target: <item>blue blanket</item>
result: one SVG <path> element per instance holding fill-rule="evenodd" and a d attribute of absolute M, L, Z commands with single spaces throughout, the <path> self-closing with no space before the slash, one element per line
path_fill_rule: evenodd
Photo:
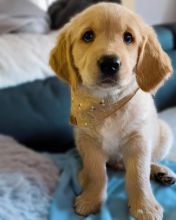
<path fill-rule="evenodd" d="M 108 169 L 108 179 L 109 177 L 108 186 L 108 197 L 106 202 L 99 213 L 95 215 L 91 215 L 85 218 L 79 216 L 75 214 L 73 207 L 73 202 L 75 195 L 79 194 L 80 188 L 76 178 L 78 170 L 80 166 L 80 159 L 76 151 L 77 150 L 72 150 L 67 153 L 54 156 L 54 159 L 61 170 L 61 175 L 59 179 L 58 186 L 51 207 L 50 216 L 50 220 L 79 220 L 83 219 L 88 220 L 130 220 L 134 218 L 129 217 L 127 206 L 127 195 L 125 190 L 124 177 L 124 172 L 116 172 Z M 167 187 L 162 186 L 154 182 L 152 182 L 153 191 L 157 199 L 164 208 L 165 210 L 164 216 L 164 220 L 176 220 L 176 185 L 174 185 Z M 162 163 L 169 166 L 172 170 L 176 172 L 176 163 L 165 161 Z"/>

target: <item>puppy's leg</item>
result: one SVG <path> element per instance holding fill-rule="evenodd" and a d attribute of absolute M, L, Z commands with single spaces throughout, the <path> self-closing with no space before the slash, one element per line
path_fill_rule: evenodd
<path fill-rule="evenodd" d="M 142 136 L 136 134 L 130 137 L 130 139 L 127 144 L 123 149 L 124 162 L 126 170 L 126 187 L 128 192 L 129 200 L 129 206 L 131 215 L 135 217 L 138 220 L 161 220 L 163 216 L 163 209 L 159 204 L 154 197 L 151 189 L 150 180 L 150 164 L 151 156 L 150 147 L 147 142 Z"/>
<path fill-rule="evenodd" d="M 153 163 L 151 165 L 151 179 L 153 179 L 159 182 L 164 185 L 171 185 L 175 183 L 176 181 L 176 175 L 172 170 L 165 166 L 159 164 Z"/>
<path fill-rule="evenodd" d="M 77 214 L 84 216 L 95 213 L 99 210 L 102 204 L 105 199 L 106 189 L 107 176 L 106 175 L 106 159 L 102 151 L 96 145 L 96 141 L 92 140 L 91 137 L 88 138 L 82 137 L 81 138 L 77 143 L 79 151 L 83 161 L 83 168 L 80 172 L 79 176 L 79 180 L 83 189 L 82 193 L 78 196 L 76 197 L 75 204 L 75 209 Z"/>

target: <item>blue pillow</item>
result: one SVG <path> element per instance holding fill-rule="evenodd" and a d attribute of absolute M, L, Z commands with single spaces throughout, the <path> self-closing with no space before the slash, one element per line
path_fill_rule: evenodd
<path fill-rule="evenodd" d="M 25 83 L 21 85 L 3 89 L 0 89 L 0 133 L 12 136 L 19 141 L 32 148 L 36 150 L 54 152 L 62 152 L 68 149 L 72 144 L 73 138 L 71 125 L 69 123 L 70 101 L 70 95 L 68 87 L 64 83 L 60 81 L 55 77 L 50 77 L 43 80 L 38 80 L 30 82 Z"/>

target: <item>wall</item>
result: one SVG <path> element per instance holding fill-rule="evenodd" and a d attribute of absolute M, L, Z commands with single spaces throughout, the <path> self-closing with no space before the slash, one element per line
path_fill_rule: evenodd
<path fill-rule="evenodd" d="M 135 0 L 122 0 L 122 4 L 128 8 L 134 11 L 135 9 Z"/>
<path fill-rule="evenodd" d="M 135 0 L 135 10 L 138 14 L 142 16 L 146 22 L 152 25 L 152 24 L 156 24 L 172 22 L 176 22 L 176 0 Z"/>

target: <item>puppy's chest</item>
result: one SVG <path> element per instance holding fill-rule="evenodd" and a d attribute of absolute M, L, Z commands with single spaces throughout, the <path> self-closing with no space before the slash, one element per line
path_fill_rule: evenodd
<path fill-rule="evenodd" d="M 134 128 L 135 126 L 134 119 L 127 111 L 125 112 L 119 112 L 107 118 L 104 122 L 100 130 L 100 133 L 102 140 L 101 144 L 104 151 L 110 156 L 120 156 L 121 152 L 121 148 L 124 144 L 124 142 L 128 135 Z M 133 123 L 133 127 L 132 125 Z"/>

